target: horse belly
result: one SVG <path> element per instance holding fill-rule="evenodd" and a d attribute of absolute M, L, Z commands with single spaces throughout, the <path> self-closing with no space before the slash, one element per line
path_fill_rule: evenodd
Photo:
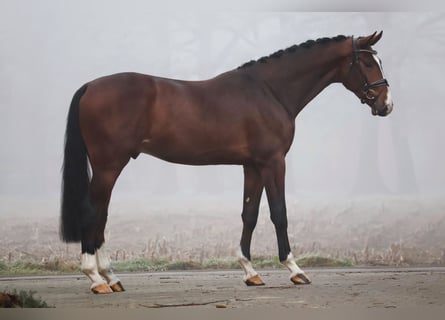
<path fill-rule="evenodd" d="M 196 140 L 192 138 L 182 137 L 178 140 L 174 139 L 167 139 L 145 138 L 141 143 L 141 152 L 151 155 L 163 160 L 174 163 L 192 165 L 234 164 L 242 164 L 246 162 L 249 157 L 249 149 L 247 144 L 242 142 L 229 144 L 221 144 L 208 137 L 203 136 Z"/>

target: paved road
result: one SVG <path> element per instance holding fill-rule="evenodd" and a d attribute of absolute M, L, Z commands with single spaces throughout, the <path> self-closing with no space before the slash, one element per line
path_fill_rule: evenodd
<path fill-rule="evenodd" d="M 260 274 L 267 285 L 260 287 L 248 287 L 243 284 L 241 271 L 225 271 L 167 272 L 121 274 L 120 277 L 127 292 L 104 295 L 94 295 L 89 290 L 89 281 L 82 275 L 21 277 L 0 277 L 0 291 L 11 289 L 36 291 L 36 296 L 40 297 L 50 305 L 63 308 L 69 307 L 96 308 L 114 307 L 119 308 L 225 308 L 264 307 L 311 308 L 352 307 L 379 308 L 420 307 L 445 307 L 445 268 L 409 268 L 383 269 L 379 268 L 365 269 L 349 268 L 351 269 L 306 269 L 307 273 L 312 277 L 313 284 L 304 286 L 294 286 L 288 279 L 288 270 L 262 270 Z"/>

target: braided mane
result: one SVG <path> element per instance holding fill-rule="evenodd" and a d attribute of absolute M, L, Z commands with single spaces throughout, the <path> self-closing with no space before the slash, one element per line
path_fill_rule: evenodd
<path fill-rule="evenodd" d="M 256 60 L 252 60 L 243 64 L 237 68 L 239 69 L 244 68 L 254 65 L 258 63 L 266 63 L 270 60 L 279 58 L 285 54 L 295 53 L 297 50 L 308 49 L 316 45 L 323 45 L 332 42 L 339 42 L 343 41 L 347 39 L 347 37 L 343 35 L 339 35 L 331 38 L 325 37 L 314 40 L 308 40 L 298 45 L 293 45 L 285 49 L 281 49 L 267 56 L 262 57 Z"/>

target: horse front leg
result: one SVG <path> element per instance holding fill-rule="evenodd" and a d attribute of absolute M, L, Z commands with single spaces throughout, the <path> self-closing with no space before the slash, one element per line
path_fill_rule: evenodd
<path fill-rule="evenodd" d="M 253 286 L 264 285 L 264 283 L 252 266 L 251 261 L 250 248 L 252 235 L 257 222 L 260 202 L 263 189 L 263 185 L 260 173 L 255 167 L 249 166 L 244 166 L 244 188 L 243 209 L 242 214 L 243 228 L 240 245 L 240 250 L 238 254 L 239 261 L 244 271 L 244 282 L 249 286 Z"/>
<path fill-rule="evenodd" d="M 265 187 L 270 210 L 271 219 L 275 227 L 278 245 L 280 262 L 287 267 L 290 272 L 291 272 L 290 279 L 294 284 L 307 284 L 312 283 L 310 279 L 297 265 L 291 251 L 288 238 L 287 227 L 288 227 L 287 214 L 285 199 L 285 163 L 284 156 L 277 156 L 264 167 L 262 171 L 263 178 L 265 182 Z"/>

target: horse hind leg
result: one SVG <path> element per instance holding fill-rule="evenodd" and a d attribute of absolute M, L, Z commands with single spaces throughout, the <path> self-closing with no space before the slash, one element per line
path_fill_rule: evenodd
<path fill-rule="evenodd" d="M 110 260 L 103 245 L 98 249 L 96 251 L 96 255 L 98 270 L 99 274 L 104 278 L 109 286 L 113 292 L 121 292 L 125 291 L 125 290 L 120 280 L 114 273 L 111 267 Z"/>
<path fill-rule="evenodd" d="M 111 293 L 114 291 L 124 291 L 122 284 L 110 267 L 110 263 L 103 247 L 105 241 L 104 236 L 104 232 L 107 219 L 109 203 L 112 189 L 122 169 L 128 161 L 119 166 L 110 167 L 106 169 L 95 169 L 93 166 L 93 175 L 90 187 L 90 199 L 96 215 L 93 220 L 87 223 L 83 231 L 82 242 L 82 260 L 81 269 L 92 282 L 91 289 L 94 293 Z"/>
<path fill-rule="evenodd" d="M 107 217 L 107 212 L 102 215 L 98 225 L 98 229 L 96 232 L 96 258 L 98 271 L 100 275 L 104 278 L 109 286 L 113 292 L 121 292 L 125 291 L 125 290 L 120 280 L 114 273 L 111 267 L 110 259 L 105 247 L 105 243 L 104 234 Z"/>
<path fill-rule="evenodd" d="M 90 279 L 92 283 L 90 288 L 93 293 L 100 294 L 112 293 L 113 291 L 107 283 L 101 276 L 98 271 L 98 267 L 97 263 L 96 254 L 92 254 L 87 252 L 82 253 L 81 265 L 81 269 L 84 274 Z"/>

